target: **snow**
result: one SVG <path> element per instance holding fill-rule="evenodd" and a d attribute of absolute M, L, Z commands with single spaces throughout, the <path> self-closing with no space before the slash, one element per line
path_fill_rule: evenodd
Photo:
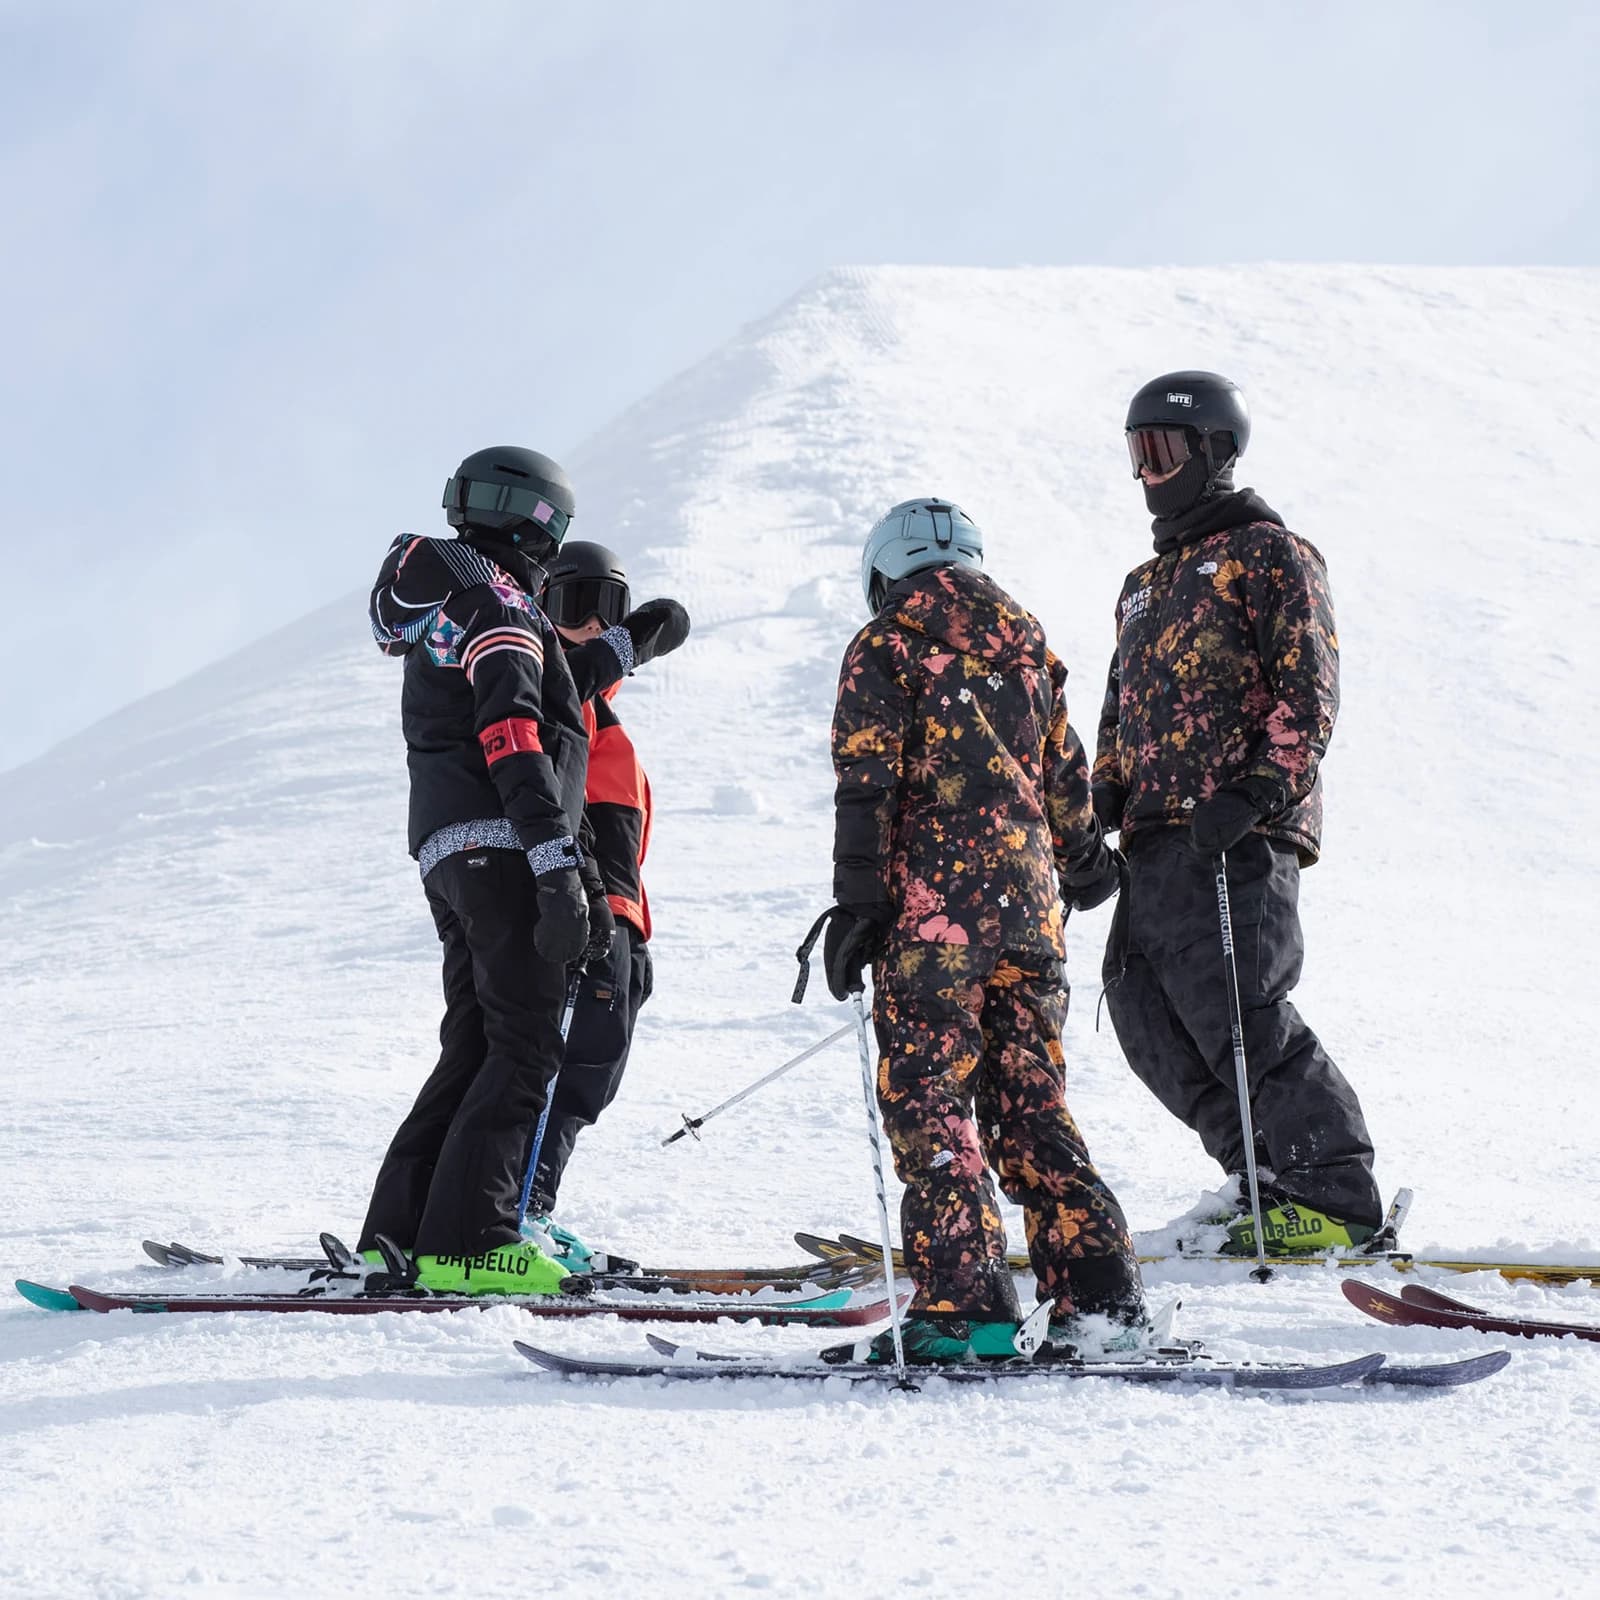
<path fill-rule="evenodd" d="M 1592 983 L 1600 885 L 1593 497 L 1600 433 L 1582 406 L 1600 349 L 1600 274 L 1575 271 L 1264 266 L 1200 271 L 872 269 L 833 272 L 620 419 L 573 458 L 582 533 L 624 551 L 639 595 L 678 594 L 696 619 L 689 645 L 628 682 L 618 703 L 650 771 L 660 813 L 649 872 L 658 978 L 621 1099 L 578 1146 L 563 1213 L 584 1234 L 671 1263 L 794 1260 L 793 1229 L 874 1230 L 856 1057 L 848 1038 L 668 1150 L 662 1137 L 846 1020 L 815 983 L 804 1009 L 788 1005 L 795 944 L 828 896 L 831 786 L 825 736 L 839 654 L 860 619 L 859 543 L 873 518 L 911 493 L 952 495 L 987 529 L 993 572 L 1037 609 L 1070 668 L 1075 721 L 1093 730 L 1120 580 L 1148 546 L 1119 431 L 1127 394 L 1159 369 L 1215 365 L 1243 383 L 1256 412 L 1246 480 L 1327 553 L 1340 611 L 1346 701 L 1328 766 L 1326 858 L 1303 883 L 1310 961 L 1297 999 L 1363 1095 L 1386 1187 L 1419 1191 L 1405 1242 L 1419 1250 L 1600 1258 Z M 1323 1592 L 1583 1595 L 1596 1558 L 1600 1350 L 1571 1343 L 1520 1344 L 1502 1376 L 1459 1394 L 1266 1398 L 1083 1385 L 987 1392 L 577 1385 L 537 1373 L 510 1350 L 514 1336 L 618 1355 L 643 1348 L 641 1324 L 540 1325 L 508 1307 L 439 1318 L 49 1316 L 12 1297 L 0 1311 L 0 1593 L 33 1596 L 456 1594 L 1039 1592 L 1199 1597 Z M 432 1059 L 437 946 L 405 847 L 397 669 L 369 645 L 362 596 L 347 597 L 10 774 L 0 801 L 0 952 L 8 1049 L 0 1259 L 7 1276 L 153 1286 L 140 1238 L 303 1250 L 322 1227 L 353 1235 L 380 1152 Z M 1140 1229 L 1184 1211 L 1219 1174 L 1130 1076 L 1093 1009 L 1108 909 L 1071 922 L 1070 1103 Z M 1375 1348 L 1430 1358 L 1485 1349 L 1480 1335 L 1378 1326 L 1345 1304 L 1333 1273 L 1297 1271 L 1261 1288 L 1234 1267 L 1149 1276 L 1219 1353 L 1324 1358 Z M 1496 1307 L 1600 1322 L 1594 1288 L 1547 1289 L 1473 1276 L 1443 1286 Z M 721 1326 L 691 1333 L 715 1345 L 804 1350 L 816 1333 Z M 395 530 L 367 529 L 374 567 Z"/>

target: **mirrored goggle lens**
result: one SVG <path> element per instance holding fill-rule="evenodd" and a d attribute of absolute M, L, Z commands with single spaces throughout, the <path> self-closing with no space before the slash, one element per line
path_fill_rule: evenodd
<path fill-rule="evenodd" d="M 1138 477 L 1142 469 L 1147 469 L 1155 476 L 1164 476 L 1188 460 L 1192 453 L 1189 430 L 1180 427 L 1146 427 L 1127 429 L 1126 436 L 1134 476 Z"/>
<path fill-rule="evenodd" d="M 542 527 L 556 544 L 560 543 L 571 521 L 570 516 L 552 505 L 533 490 L 512 485 L 503 485 L 464 479 L 454 475 L 446 484 L 442 504 L 445 508 L 484 512 L 502 512 L 521 517 Z"/>
<path fill-rule="evenodd" d="M 551 620 L 559 626 L 575 629 L 583 625 L 592 616 L 598 616 L 604 626 L 611 627 L 621 622 L 629 612 L 629 587 L 616 579 L 572 579 L 553 581 L 547 589 L 544 608 Z"/>

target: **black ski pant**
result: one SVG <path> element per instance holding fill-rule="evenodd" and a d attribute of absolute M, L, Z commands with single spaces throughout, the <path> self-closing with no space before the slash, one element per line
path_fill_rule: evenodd
<path fill-rule="evenodd" d="M 1105 961 L 1106 1000 L 1118 1038 L 1131 1069 L 1169 1110 L 1198 1134 L 1206 1151 L 1232 1174 L 1245 1168 L 1214 869 L 1190 846 L 1188 828 L 1174 826 L 1129 839 L 1129 880 L 1119 902 Z M 1299 862 L 1294 846 L 1253 833 L 1228 853 L 1228 883 L 1257 1154 L 1279 1192 L 1345 1221 L 1376 1227 L 1383 1213 L 1372 1171 L 1373 1150 L 1356 1093 L 1287 997 L 1300 978 L 1305 946 L 1298 915 Z"/>
<path fill-rule="evenodd" d="M 375 1184 L 359 1247 L 371 1249 L 379 1232 L 422 1254 L 475 1255 L 519 1240 L 519 1200 L 536 1124 L 561 1056 L 559 1021 L 564 999 L 564 972 L 537 955 L 532 938 L 538 915 L 536 882 L 525 855 L 516 850 L 486 849 L 447 855 L 429 873 L 423 884 L 443 948 L 444 1013 L 438 1062 L 389 1146 Z"/>
<path fill-rule="evenodd" d="M 540 1152 L 530 1205 L 531 1211 L 553 1212 L 561 1180 L 581 1128 L 593 1125 L 618 1092 L 629 1055 L 637 1015 L 648 993 L 650 958 L 645 937 L 629 923 L 619 920 L 607 963 L 584 975 L 577 997 L 559 1078 L 553 1091 L 550 1117 Z"/>

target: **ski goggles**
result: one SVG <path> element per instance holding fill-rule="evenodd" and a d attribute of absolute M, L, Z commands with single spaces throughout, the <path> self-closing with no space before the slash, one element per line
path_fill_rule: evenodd
<path fill-rule="evenodd" d="M 627 583 L 611 578 L 572 578 L 553 580 L 547 588 L 543 604 L 546 615 L 559 627 L 578 629 L 592 616 L 598 616 L 605 627 L 616 626 L 627 616 L 630 608 L 630 593 Z"/>
<path fill-rule="evenodd" d="M 1195 455 L 1196 437 L 1191 429 L 1181 426 L 1128 427 L 1126 437 L 1134 477 L 1138 478 L 1145 469 L 1154 477 L 1164 477 Z"/>
<path fill-rule="evenodd" d="M 462 478 L 458 475 L 450 478 L 445 486 L 442 504 L 445 509 L 509 514 L 536 524 L 546 532 L 555 544 L 559 545 L 571 521 L 570 515 L 553 506 L 533 489 Z"/>

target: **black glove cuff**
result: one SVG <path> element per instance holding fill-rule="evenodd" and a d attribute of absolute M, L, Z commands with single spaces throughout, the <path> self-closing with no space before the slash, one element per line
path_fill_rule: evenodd
<path fill-rule="evenodd" d="M 1120 831 L 1122 814 L 1126 800 L 1126 792 L 1121 786 L 1107 783 L 1095 785 L 1092 790 L 1094 816 L 1104 832 Z"/>
<path fill-rule="evenodd" d="M 864 902 L 844 901 L 839 902 L 840 907 L 854 916 L 876 923 L 880 926 L 887 926 L 896 920 L 896 914 L 893 907 L 885 900 L 876 900 Z"/>
<path fill-rule="evenodd" d="M 1282 811 L 1286 805 L 1287 793 L 1285 786 L 1278 781 L 1257 773 L 1224 787 L 1229 790 L 1247 799 L 1255 809 L 1258 816 L 1263 819 L 1271 817 Z"/>

